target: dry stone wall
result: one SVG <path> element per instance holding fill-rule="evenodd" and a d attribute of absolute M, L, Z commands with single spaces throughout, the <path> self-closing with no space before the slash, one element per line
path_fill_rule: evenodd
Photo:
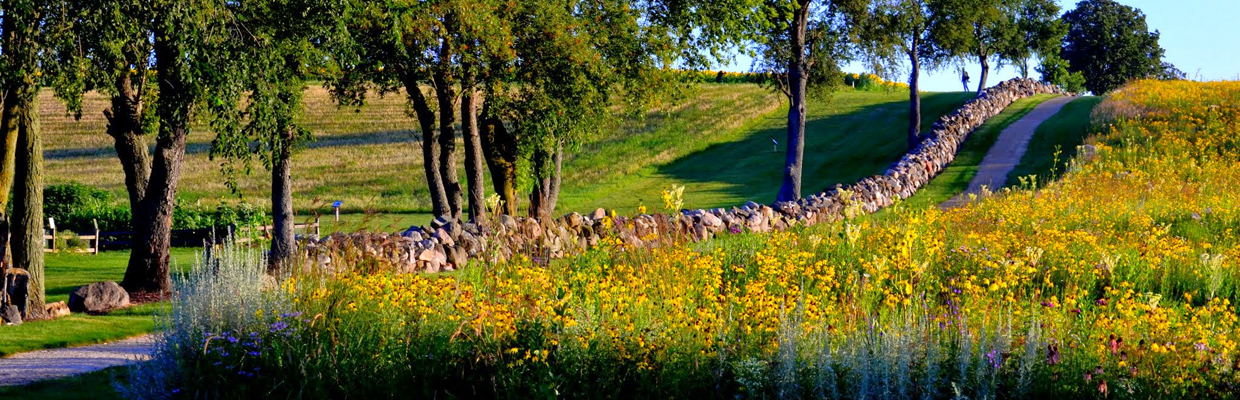
<path fill-rule="evenodd" d="M 582 251 L 608 238 L 636 247 L 660 245 L 670 239 L 706 240 L 718 234 L 780 230 L 799 224 L 808 225 L 842 219 L 846 202 L 868 213 L 892 205 L 896 198 L 908 198 L 948 166 L 969 134 L 1017 100 L 1039 94 L 1069 95 L 1057 87 L 1027 79 L 1013 79 L 988 89 L 953 113 L 938 120 L 921 143 L 881 174 L 863 179 L 850 185 L 840 185 L 795 201 L 765 205 L 752 202 L 728 209 L 684 210 L 680 216 L 656 215 L 618 216 L 611 219 L 602 208 L 588 215 L 571 213 L 555 219 L 503 216 L 488 224 L 461 223 L 440 217 L 426 227 L 414 226 L 401 233 L 338 233 L 320 238 L 309 238 L 302 250 L 314 265 L 331 273 L 360 264 L 379 265 L 402 273 L 450 271 L 465 266 L 469 259 L 503 261 L 522 254 L 533 258 L 536 262 Z"/>

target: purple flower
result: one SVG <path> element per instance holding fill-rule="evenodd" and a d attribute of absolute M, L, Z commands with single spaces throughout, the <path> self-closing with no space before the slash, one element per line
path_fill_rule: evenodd
<path fill-rule="evenodd" d="M 293 312 L 281 314 L 281 318 L 294 318 L 302 315 L 302 312 L 298 311 L 294 311 L 296 312 Z"/>
<path fill-rule="evenodd" d="M 288 324 L 282 321 L 277 321 L 272 323 L 270 327 L 270 332 L 274 333 L 283 331 L 288 328 Z"/>

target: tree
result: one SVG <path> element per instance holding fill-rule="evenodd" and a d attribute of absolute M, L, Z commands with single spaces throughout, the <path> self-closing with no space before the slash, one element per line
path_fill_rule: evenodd
<path fill-rule="evenodd" d="M 1053 49 L 1053 51 L 1043 55 L 1039 66 L 1037 70 L 1042 76 L 1042 81 L 1048 83 L 1056 85 L 1069 92 L 1076 93 L 1084 92 L 1084 88 L 1085 79 L 1080 72 L 1073 72 L 1069 70 L 1068 62 L 1060 57 L 1060 53 L 1058 49 Z"/>
<path fill-rule="evenodd" d="M 1057 55 L 1063 39 L 1067 32 L 1067 26 L 1058 18 L 1061 8 L 1052 0 L 1021 0 L 1008 5 L 1009 12 L 1013 13 L 1015 18 L 1015 29 L 1009 43 L 1005 45 L 1000 55 L 1003 59 L 1017 67 L 1022 77 L 1028 78 L 1030 73 L 1029 59 L 1035 56 L 1044 59 L 1053 54 Z"/>
<path fill-rule="evenodd" d="M 80 96 L 88 90 L 99 89 L 112 96 L 112 106 L 103 112 L 108 119 L 108 132 L 115 140 L 118 157 L 126 174 L 126 186 L 130 196 L 134 234 L 130 258 L 122 285 L 129 291 L 162 294 L 170 290 L 169 272 L 172 216 L 191 122 L 202 105 L 219 103 L 223 100 L 216 91 L 230 86 L 222 83 L 233 77 L 217 66 L 226 65 L 226 54 L 217 50 L 228 43 L 229 16 L 222 0 L 62 0 L 53 4 L 76 19 L 64 18 L 79 24 L 73 29 L 63 31 L 58 48 L 49 51 L 57 55 L 60 69 L 54 82 L 59 96 L 80 113 Z M 144 139 L 148 132 L 156 133 L 155 150 L 151 154 Z M 147 109 L 153 100 L 154 110 Z"/>
<path fill-rule="evenodd" d="M 862 52 L 867 55 L 874 69 L 889 75 L 900 68 L 907 60 L 910 111 L 908 121 L 907 140 L 910 150 L 920 142 L 920 124 L 921 116 L 919 79 L 921 71 L 937 69 L 944 58 L 944 51 L 936 41 L 935 29 L 942 16 L 935 13 L 936 9 L 925 0 L 881 0 L 867 8 L 868 17 L 860 21 Z"/>
<path fill-rule="evenodd" d="M 14 266 L 27 270 L 29 274 L 27 303 L 25 309 L 29 318 L 42 318 L 45 300 L 43 259 L 44 237 L 42 218 L 42 149 L 38 119 L 37 98 L 40 85 L 41 68 L 39 60 L 45 25 L 43 18 L 45 14 L 44 3 L 30 0 L 4 0 L 0 5 L 0 50 L 3 61 L 3 75 L 0 79 L 3 87 L 3 113 L 0 117 L 0 135 L 4 136 L 4 163 L 0 167 L 0 183 L 5 185 L 0 191 L 3 195 L 1 207 L 7 206 L 9 190 L 12 184 L 15 220 L 13 220 L 12 258 Z M 0 225 L 8 224 L 6 214 Z M 3 234 L 9 235 L 5 228 Z"/>
<path fill-rule="evenodd" d="M 1068 62 L 1068 68 L 1073 72 L 1080 72 L 1086 80 L 1085 87 L 1095 94 L 1104 94 L 1124 84 L 1129 80 L 1155 76 L 1163 71 L 1162 62 L 1164 51 L 1158 44 L 1159 31 L 1149 32 L 1144 14 L 1138 9 L 1120 4 L 1112 0 L 1084 0 L 1062 17 L 1069 29 L 1063 43 L 1062 58 Z"/>
<path fill-rule="evenodd" d="M 734 36 L 745 20 L 734 15 L 732 6 L 755 0 L 689 1 L 659 3 L 607 0 L 562 3 L 548 2 L 507 2 L 491 0 L 447 0 L 424 2 L 393 0 L 352 3 L 345 19 L 350 34 L 335 51 L 342 70 L 329 83 L 344 104 L 361 104 L 369 88 L 384 93 L 404 90 L 423 133 L 423 155 L 433 212 L 459 216 L 460 189 L 456 181 L 454 111 L 459 104 L 472 218 L 482 213 L 482 161 L 486 162 L 495 190 L 501 196 L 504 213 L 514 214 L 518 208 L 517 192 L 524 186 L 530 187 L 530 213 L 547 216 L 555 207 L 564 155 L 607 121 L 614 96 L 623 94 L 627 111 L 639 109 L 655 100 L 672 82 L 665 68 L 678 58 L 691 67 L 709 58 L 703 53 L 722 54 L 723 42 L 738 43 Z"/>
<path fill-rule="evenodd" d="M 325 55 L 320 44 L 333 39 L 334 22 L 339 16 L 338 2 L 326 0 L 263 0 L 228 4 L 238 29 L 233 30 L 228 69 L 236 74 L 225 100 L 212 107 L 217 137 L 212 143 L 211 156 L 228 158 L 224 171 L 233 189 L 237 189 L 232 178 L 237 171 L 233 163 L 239 161 L 248 174 L 253 153 L 257 153 L 264 166 L 271 174 L 271 199 L 273 219 L 273 236 L 268 260 L 271 270 L 277 270 L 295 257 L 294 214 L 292 198 L 292 154 L 297 145 L 312 138 L 312 133 L 298 122 L 304 107 L 302 99 L 307 79 L 315 75 L 315 71 L 324 69 Z M 244 110 L 239 113 L 237 106 L 243 94 L 248 94 Z M 251 147 L 253 141 L 260 145 Z"/>
<path fill-rule="evenodd" d="M 545 2 L 522 2 L 502 13 L 512 36 L 511 57 L 490 59 L 486 95 L 484 148 L 497 190 L 502 196 L 508 212 L 515 212 L 515 188 L 519 180 L 528 178 L 531 187 L 528 211 L 531 216 L 548 218 L 554 211 L 561 183 L 564 153 L 571 150 L 604 126 L 612 114 L 612 99 L 621 94 L 630 111 L 639 110 L 666 87 L 671 76 L 659 68 L 660 62 L 671 55 L 652 52 L 648 47 L 665 38 L 639 24 L 641 13 L 624 1 L 597 1 L 574 6 Z"/>
<path fill-rule="evenodd" d="M 461 212 L 461 189 L 457 177 L 455 151 L 455 128 L 458 93 L 467 93 L 469 100 L 461 112 L 467 114 L 476 110 L 474 88 L 481 77 L 475 72 L 480 59 L 506 56 L 496 41 L 508 39 L 494 15 L 505 4 L 488 0 L 451 0 L 428 2 L 401 0 L 371 2 L 350 1 L 344 20 L 347 34 L 332 50 L 341 69 L 329 82 L 335 96 L 344 104 L 361 105 L 371 87 L 381 94 L 405 91 L 422 135 L 423 166 L 431 198 L 432 213 L 458 219 Z M 467 179 L 478 180 L 482 173 L 475 143 L 480 144 L 479 138 L 465 137 L 468 148 Z M 470 201 L 481 201 L 483 186 L 480 181 L 470 185 Z M 470 136 L 478 132 L 467 115 L 464 133 Z M 482 205 L 478 203 L 470 215 L 480 215 Z"/>
<path fill-rule="evenodd" d="M 991 61 L 1001 60 L 1001 56 L 1014 41 L 1012 37 L 1017 28 L 1013 9 L 1007 2 L 998 0 L 927 0 L 930 14 L 940 17 L 933 22 L 932 40 L 946 55 L 963 59 L 974 58 L 981 66 L 981 73 L 978 78 L 978 94 L 984 90 L 989 76 Z"/>
<path fill-rule="evenodd" d="M 153 47 L 149 38 L 151 26 L 146 22 L 154 10 L 145 7 L 140 0 L 123 1 L 62 0 L 55 9 L 63 14 L 57 20 L 64 24 L 48 54 L 55 58 L 45 65 L 52 71 L 50 80 L 57 95 L 77 118 L 81 118 L 83 94 L 97 90 L 110 98 L 109 106 L 102 111 L 107 122 L 105 133 L 113 139 L 115 151 L 122 167 L 131 214 L 134 218 L 140 214 L 142 200 L 146 195 L 151 169 L 152 157 L 148 144 L 149 133 L 158 130 L 158 122 L 153 107 L 147 107 L 157 99 L 157 92 L 151 83 Z M 136 219 L 131 224 L 138 225 Z"/>
<path fill-rule="evenodd" d="M 848 11 L 863 9 L 863 2 L 852 0 L 815 1 L 811 0 L 773 0 L 764 3 L 765 15 L 771 16 L 764 26 L 770 31 L 758 40 L 760 58 L 755 59 L 755 70 L 772 74 L 774 84 L 789 101 L 786 131 L 786 150 L 782 184 L 776 201 L 791 201 L 801 198 L 804 150 L 807 94 L 812 86 L 829 86 L 838 78 L 839 65 L 848 54 L 848 40 L 846 33 Z"/>

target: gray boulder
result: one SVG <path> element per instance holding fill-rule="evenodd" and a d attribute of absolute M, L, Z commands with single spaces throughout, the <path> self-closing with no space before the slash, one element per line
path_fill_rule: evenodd
<path fill-rule="evenodd" d="M 0 319 L 2 319 L 5 324 L 12 325 L 18 325 L 22 324 L 22 317 L 16 305 L 8 305 L 0 309 Z"/>
<path fill-rule="evenodd" d="M 119 308 L 127 307 L 129 303 L 129 295 L 120 285 L 112 281 L 95 283 L 77 288 L 71 293 L 68 304 L 71 312 L 104 313 Z"/>

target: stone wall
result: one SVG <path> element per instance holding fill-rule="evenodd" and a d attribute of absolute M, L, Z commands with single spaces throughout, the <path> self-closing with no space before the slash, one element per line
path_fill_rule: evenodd
<path fill-rule="evenodd" d="M 585 250 L 606 238 L 617 239 L 630 246 L 655 246 L 681 239 L 705 240 L 719 234 L 779 230 L 798 224 L 810 225 L 842 218 L 847 201 L 867 214 L 893 204 L 895 198 L 908 198 L 951 163 L 961 145 L 970 133 L 1018 99 L 1040 94 L 1069 95 L 1057 87 L 1027 79 L 1012 79 L 989 89 L 954 112 L 937 121 L 921 143 L 880 175 L 865 178 L 850 185 L 840 185 L 797 201 L 763 205 L 752 202 L 728 209 L 684 210 L 679 217 L 658 214 L 609 218 L 601 208 L 587 216 L 573 213 L 540 222 L 537 218 L 502 216 L 488 224 L 461 223 L 440 217 L 426 227 L 415 226 L 399 234 L 361 232 L 308 239 L 303 249 L 313 264 L 330 272 L 359 264 L 374 265 L 402 272 L 430 272 L 449 271 L 464 266 L 470 258 L 500 262 L 522 253 L 538 262 Z"/>

